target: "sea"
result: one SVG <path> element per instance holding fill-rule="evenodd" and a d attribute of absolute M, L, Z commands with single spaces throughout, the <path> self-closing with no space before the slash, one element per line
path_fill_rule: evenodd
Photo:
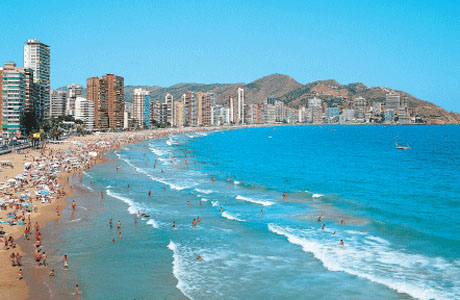
<path fill-rule="evenodd" d="M 75 200 L 78 208 L 74 213 L 67 207 L 58 223 L 50 224 L 47 230 L 55 235 L 56 248 L 50 261 L 58 273 L 50 289 L 50 299 L 75 299 L 71 292 L 78 283 L 81 293 L 79 299 L 191 299 L 196 300 L 277 299 L 460 299 L 460 126 L 351 126 L 332 125 L 328 126 L 281 126 L 189 133 L 128 145 L 106 155 L 107 161 L 73 178 L 73 188 L 79 191 L 67 201 Z M 62 271 L 61 260 L 64 254 L 68 255 L 70 271 Z M 395 149 L 395 143 L 410 146 L 408 150 Z M 142 213 L 135 224 L 134 217 L 137 212 Z M 121 238 L 116 226 L 121 221 Z M 115 225 L 109 228 L 110 218 Z"/>

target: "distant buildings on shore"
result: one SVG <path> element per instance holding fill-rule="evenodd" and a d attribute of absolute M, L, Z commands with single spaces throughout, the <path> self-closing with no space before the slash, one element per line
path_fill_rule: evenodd
<path fill-rule="evenodd" d="M 148 90 L 141 88 L 133 89 L 133 103 L 125 103 L 124 94 L 124 78 L 114 74 L 107 74 L 100 77 L 89 77 L 86 83 L 86 98 L 82 96 L 83 87 L 74 83 L 67 86 L 65 90 L 50 90 L 50 46 L 31 38 L 24 44 L 24 67 L 19 67 L 13 62 L 7 62 L 0 69 L 0 123 L 3 137 L 22 136 L 28 131 L 41 129 L 50 119 L 70 116 L 80 121 L 87 130 L 107 131 L 165 126 L 185 127 L 190 126 L 211 126 L 251 124 L 300 123 L 321 124 L 397 123 L 406 124 L 415 122 L 415 118 L 410 115 L 407 98 L 395 93 L 387 93 L 383 101 L 369 101 L 362 97 L 356 97 L 349 103 L 341 105 L 315 97 L 303 100 L 303 105 L 296 109 L 286 106 L 285 103 L 274 97 L 269 97 L 262 103 L 252 103 L 246 97 L 244 88 L 239 87 L 222 103 L 216 103 L 215 93 L 189 91 L 175 99 L 169 92 L 159 99 L 154 99 Z"/>

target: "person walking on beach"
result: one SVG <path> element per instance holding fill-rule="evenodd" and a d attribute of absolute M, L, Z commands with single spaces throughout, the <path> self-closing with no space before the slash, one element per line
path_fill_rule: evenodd
<path fill-rule="evenodd" d="M 69 270 L 68 262 L 68 258 L 67 255 L 64 255 L 63 262 L 64 267 L 62 268 L 65 270 Z"/>
<path fill-rule="evenodd" d="M 41 257 L 42 261 L 42 265 L 45 267 L 47 267 L 47 256 L 45 252 L 44 251 Z"/>
<path fill-rule="evenodd" d="M 23 279 L 22 271 L 22 267 L 20 270 L 19 268 L 18 275 L 18 279 L 21 280 Z"/>

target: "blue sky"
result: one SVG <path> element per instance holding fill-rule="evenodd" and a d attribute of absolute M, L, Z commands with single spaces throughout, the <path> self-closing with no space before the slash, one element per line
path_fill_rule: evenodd
<path fill-rule="evenodd" d="M 273 73 L 287 74 L 302 83 L 325 79 L 335 79 L 341 83 L 362 82 L 369 86 L 385 86 L 406 91 L 419 98 L 433 102 L 449 110 L 460 112 L 460 1 L 224 1 L 139 1 L 35 1 L 24 0 L 20 1 L 0 1 L 2 20 L 0 28 L 0 63 L 13 60 L 19 65 L 23 65 L 23 43 L 30 38 L 35 38 L 52 46 L 51 85 L 55 88 L 74 82 L 84 85 L 87 77 L 113 73 L 124 76 L 126 85 L 154 85 L 167 86 L 181 82 L 223 83 L 238 82 L 249 82 Z"/>

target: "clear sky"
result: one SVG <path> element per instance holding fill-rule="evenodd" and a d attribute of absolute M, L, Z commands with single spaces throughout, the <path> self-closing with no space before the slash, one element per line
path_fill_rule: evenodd
<path fill-rule="evenodd" d="M 23 65 L 23 45 L 28 38 L 35 38 L 51 46 L 51 83 L 53 89 L 72 83 L 85 84 L 87 77 L 113 73 L 124 76 L 126 85 L 154 85 L 167 86 L 182 82 L 216 83 L 249 82 L 273 73 L 288 74 L 303 84 L 320 79 L 335 79 L 341 83 L 362 82 L 369 86 L 384 86 L 408 92 L 419 98 L 433 102 L 449 110 L 460 112 L 460 1 L 325 1 L 291 1 L 287 0 L 267 1 L 177 1 L 173 0 L 151 1 L 130 0 L 126 1 L 46 1 L 30 0 L 12 1 L 0 0 L 1 23 L 0 28 L 0 63 L 13 60 L 19 65 Z"/>

